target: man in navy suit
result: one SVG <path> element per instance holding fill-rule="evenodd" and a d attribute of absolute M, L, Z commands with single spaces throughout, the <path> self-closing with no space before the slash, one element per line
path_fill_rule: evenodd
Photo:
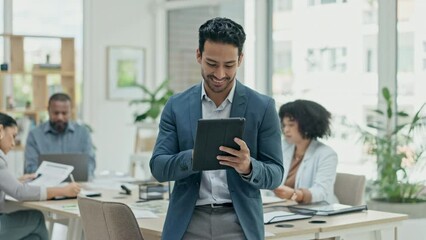
<path fill-rule="evenodd" d="M 243 47 L 245 39 L 244 29 L 238 24 L 228 18 L 214 18 L 203 24 L 199 29 L 199 46 L 196 52 L 196 58 L 201 67 L 202 82 L 181 93 L 172 96 L 164 108 L 161 118 L 158 137 L 150 163 L 152 174 L 159 181 L 175 181 L 163 231 L 163 239 L 264 239 L 263 210 L 260 189 L 274 189 L 282 183 L 283 169 L 279 119 L 276 112 L 274 100 L 268 96 L 262 95 L 245 86 L 236 79 L 237 70 L 243 59 Z M 240 150 L 220 146 L 220 150 L 231 154 L 231 156 L 217 156 L 219 163 L 232 167 L 225 170 L 192 171 L 192 157 L 198 119 L 230 118 L 228 117 L 244 117 L 247 121 L 242 139 L 235 138 L 234 141 L 240 146 Z"/>

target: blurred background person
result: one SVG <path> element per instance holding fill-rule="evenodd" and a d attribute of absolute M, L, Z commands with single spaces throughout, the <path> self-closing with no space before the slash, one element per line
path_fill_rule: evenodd
<path fill-rule="evenodd" d="M 279 110 L 279 115 L 282 126 L 283 140 L 284 181 L 282 185 L 274 190 L 275 195 L 284 199 L 290 199 L 302 203 L 307 203 L 323 201 L 330 203 L 337 203 L 338 199 L 334 194 L 334 187 L 338 158 L 336 152 L 330 147 L 319 141 L 318 138 L 328 137 L 331 133 L 330 126 L 331 114 L 322 106 L 316 102 L 305 100 L 297 100 L 282 105 Z"/>
<path fill-rule="evenodd" d="M 31 200 L 29 201 L 50 199 L 57 196 L 76 197 L 80 190 L 80 186 L 76 183 L 71 183 L 62 187 L 51 187 L 47 188 L 39 186 L 32 186 L 27 183 L 35 178 L 35 174 L 27 174 L 17 180 L 8 170 L 5 156 L 15 145 L 15 137 L 18 130 L 16 121 L 12 117 L 0 112 L 0 239 L 48 239 L 48 235 L 43 214 L 36 210 L 26 210 L 9 213 L 3 213 L 5 194 L 7 194 L 19 201 Z"/>

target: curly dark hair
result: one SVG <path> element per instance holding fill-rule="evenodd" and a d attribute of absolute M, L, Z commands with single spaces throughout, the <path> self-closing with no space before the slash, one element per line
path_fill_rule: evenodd
<path fill-rule="evenodd" d="M 328 111 L 321 105 L 315 102 L 307 100 L 295 100 L 295 101 L 284 104 L 280 107 L 279 112 L 279 116 L 282 123 L 284 117 L 289 117 L 292 121 L 298 121 L 299 131 L 303 138 L 313 139 L 327 137 L 331 135 L 330 124 L 331 117 L 331 113 Z"/>
<path fill-rule="evenodd" d="M 204 45 L 207 40 L 214 42 L 224 43 L 228 44 L 232 44 L 238 48 L 238 55 L 241 56 L 241 55 L 246 37 L 243 27 L 235 22 L 227 18 L 217 17 L 209 20 L 200 26 L 199 31 L 199 48 L 201 55 L 204 50 Z"/>

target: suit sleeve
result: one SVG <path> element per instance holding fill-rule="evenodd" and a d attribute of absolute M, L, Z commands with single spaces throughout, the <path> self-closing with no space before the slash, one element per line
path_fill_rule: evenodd
<path fill-rule="evenodd" d="M 284 169 L 283 166 L 283 159 L 281 143 L 279 119 L 275 109 L 275 103 L 273 99 L 270 99 L 267 106 L 258 133 L 257 142 L 257 151 L 258 149 L 257 160 L 253 157 L 251 158 L 252 166 L 252 176 L 248 181 L 255 187 L 259 189 L 274 189 L 280 185 L 282 181 Z"/>
<path fill-rule="evenodd" d="M 161 182 L 168 181 L 175 181 L 186 177 L 197 172 L 192 171 L 192 149 L 188 149 L 183 151 L 180 150 L 179 145 L 176 120 L 173 111 L 173 100 L 170 99 L 163 110 L 159 127 L 159 131 L 153 154 L 150 163 L 151 172 L 156 179 Z"/>

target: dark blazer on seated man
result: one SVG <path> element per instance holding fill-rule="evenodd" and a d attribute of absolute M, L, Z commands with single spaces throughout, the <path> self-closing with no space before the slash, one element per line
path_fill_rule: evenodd
<path fill-rule="evenodd" d="M 233 206 L 246 239 L 264 239 L 263 208 L 259 189 L 273 189 L 281 184 L 283 173 L 282 153 L 280 135 L 280 126 L 273 99 L 253 91 L 236 80 L 235 92 L 232 103 L 230 117 L 244 117 L 246 121 L 243 138 L 250 151 L 252 170 L 249 178 L 245 178 L 233 168 L 226 169 L 227 182 Z M 196 133 L 197 121 L 202 118 L 202 104 L 200 99 L 202 95 L 202 83 L 174 96 L 167 103 L 162 113 L 158 137 L 150 164 L 153 175 L 158 181 L 175 181 L 174 187 L 169 206 L 163 231 L 163 239 L 182 239 L 191 220 L 199 195 L 201 176 L 201 171 L 192 171 L 192 155 Z"/>

